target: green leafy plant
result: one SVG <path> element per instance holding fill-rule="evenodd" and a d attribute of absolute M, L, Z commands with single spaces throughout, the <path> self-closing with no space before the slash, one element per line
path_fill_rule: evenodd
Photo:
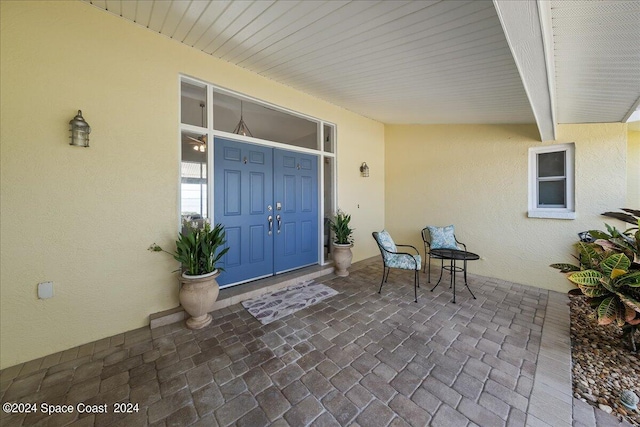
<path fill-rule="evenodd" d="M 608 232 L 589 230 L 587 240 L 576 243 L 578 266 L 567 263 L 553 264 L 550 266 L 568 274 L 568 279 L 577 286 L 587 298 L 590 305 L 595 308 L 598 324 L 603 325 L 616 324 L 623 329 L 623 337 L 628 337 L 632 350 L 637 351 L 634 336 L 640 325 L 640 233 L 637 226 L 621 232 L 612 226 L 605 224 Z M 614 212 L 608 212 L 602 215 L 622 219 L 635 225 L 639 224 L 640 211 L 628 209 L 623 210 L 628 213 L 621 217 Z"/>
<path fill-rule="evenodd" d="M 615 229 L 615 227 L 611 227 L 605 224 L 610 234 L 599 237 L 601 238 L 608 239 L 614 246 L 626 254 L 632 260 L 634 264 L 640 264 L 640 214 L 640 210 L 624 208 L 622 210 L 626 213 L 618 212 L 605 212 L 602 215 L 618 219 L 634 226 L 629 228 L 622 233 Z M 640 265 L 636 266 L 640 269 Z"/>
<path fill-rule="evenodd" d="M 354 229 L 350 228 L 350 224 L 351 216 L 340 210 L 338 210 L 334 216 L 330 221 L 330 227 L 335 236 L 335 240 L 334 240 L 336 244 L 350 244 L 354 242 L 352 236 Z"/>
<path fill-rule="evenodd" d="M 183 222 L 183 232 L 179 234 L 176 243 L 176 252 L 170 252 L 165 250 L 155 243 L 154 243 L 147 249 L 154 252 L 164 252 L 172 255 L 175 259 L 181 263 L 183 271 L 188 275 L 200 275 L 210 273 L 217 269 L 223 271 L 224 269 L 216 266 L 216 263 L 228 252 L 229 248 L 220 249 L 226 242 L 224 228 L 223 224 L 217 224 L 212 228 L 209 220 L 205 220 L 201 227 L 197 221 L 186 218 Z"/>

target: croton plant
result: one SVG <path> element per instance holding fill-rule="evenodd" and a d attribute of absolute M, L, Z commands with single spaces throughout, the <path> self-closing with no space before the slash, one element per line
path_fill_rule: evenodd
<path fill-rule="evenodd" d="M 608 325 L 614 323 L 622 328 L 624 337 L 628 337 L 631 348 L 636 352 L 635 334 L 640 326 L 640 210 L 621 209 L 625 212 L 607 212 L 602 214 L 635 225 L 622 233 L 614 227 L 606 224 L 607 232 L 591 229 L 587 234 L 583 234 L 581 241 L 575 244 L 579 254 L 576 258 L 579 262 L 578 266 L 567 263 L 552 264 L 551 267 L 559 269 L 561 272 L 568 273 L 568 279 L 577 286 L 586 297 L 591 306 L 595 308 L 598 325 Z"/>

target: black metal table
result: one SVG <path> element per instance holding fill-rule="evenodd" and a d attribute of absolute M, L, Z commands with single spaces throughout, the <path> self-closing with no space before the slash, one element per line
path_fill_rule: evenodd
<path fill-rule="evenodd" d="M 455 273 L 459 271 L 463 273 L 465 285 L 475 300 L 476 298 L 469 287 L 467 281 L 467 261 L 479 260 L 479 255 L 474 253 L 463 250 L 451 249 L 432 249 L 431 252 L 434 255 L 450 261 L 449 265 L 443 265 L 439 279 L 436 285 L 430 290 L 433 291 L 438 286 L 442 278 L 442 271 L 446 270 L 450 271 L 451 277 L 451 281 L 450 286 L 453 290 L 453 298 L 452 302 L 455 303 L 456 282 Z M 456 265 L 456 261 L 463 261 L 463 268 Z"/>

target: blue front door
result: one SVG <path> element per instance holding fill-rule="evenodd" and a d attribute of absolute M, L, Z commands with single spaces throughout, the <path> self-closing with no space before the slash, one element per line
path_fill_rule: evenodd
<path fill-rule="evenodd" d="M 214 221 L 225 226 L 227 245 L 230 249 L 223 259 L 221 265 L 225 270 L 218 278 L 218 283 L 222 286 L 238 283 L 317 263 L 318 259 L 318 213 L 317 158 L 313 156 L 219 138 L 214 139 Z"/>
<path fill-rule="evenodd" d="M 285 150 L 274 149 L 274 194 L 276 205 L 276 215 L 277 227 L 275 239 L 275 273 L 283 272 L 302 266 L 318 263 L 318 200 L 317 177 L 317 157 Z"/>
<path fill-rule="evenodd" d="M 254 277 L 261 277 L 273 274 L 273 233 L 269 232 L 270 224 L 268 217 L 274 213 L 269 211 L 268 206 L 272 204 L 273 192 L 273 150 L 269 148 L 222 139 L 214 138 L 214 221 L 225 226 L 227 245 L 230 249 L 222 260 L 223 273 L 219 276 L 218 281 L 221 285 L 234 283 Z"/>

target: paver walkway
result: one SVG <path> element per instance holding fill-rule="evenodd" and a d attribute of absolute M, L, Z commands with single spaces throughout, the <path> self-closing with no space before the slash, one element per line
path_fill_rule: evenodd
<path fill-rule="evenodd" d="M 451 304 L 451 291 L 441 284 L 432 294 L 426 284 L 419 291 L 419 302 L 414 304 L 412 273 L 393 271 L 379 296 L 377 292 L 383 267 L 379 261 L 362 263 L 346 278 L 324 277 L 319 280 L 339 291 L 338 295 L 264 327 L 238 304 L 214 312 L 214 322 L 202 330 L 192 332 L 179 323 L 154 329 L 141 328 L 0 371 L 0 394 L 2 402 L 30 402 L 73 405 L 73 413 L 46 415 L 40 411 L 28 414 L 0 414 L 1 426 L 39 425 L 198 426 L 305 426 L 357 425 L 366 426 L 497 426 L 554 425 L 544 420 L 545 399 L 566 391 L 561 379 L 554 390 L 553 382 L 563 375 L 566 351 L 554 354 L 554 336 L 541 333 L 569 322 L 547 312 L 548 291 L 472 275 L 469 283 L 478 299 L 474 300 L 464 288 L 457 293 L 457 304 Z M 130 414 L 114 414 L 114 402 L 129 402 L 136 405 Z M 99 408 L 106 404 L 107 413 L 78 413 L 78 402 Z M 535 370 L 539 361 L 547 364 L 546 376 Z M 560 419 L 570 426 L 571 414 Z M 556 302 L 551 311 L 562 308 Z M 568 407 L 559 404 L 560 413 Z"/>

